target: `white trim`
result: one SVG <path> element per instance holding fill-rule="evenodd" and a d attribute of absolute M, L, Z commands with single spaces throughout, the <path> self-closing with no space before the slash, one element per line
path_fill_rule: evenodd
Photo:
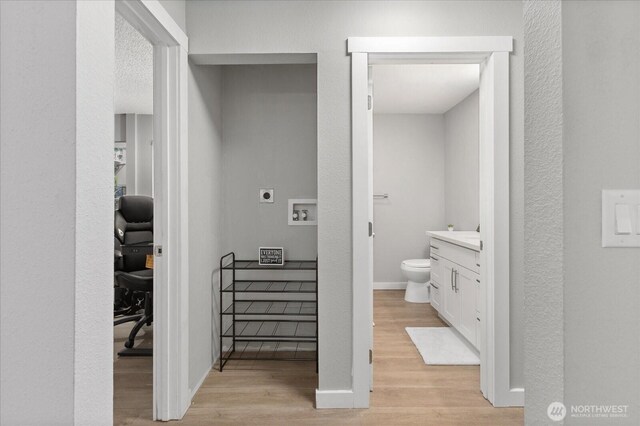
<path fill-rule="evenodd" d="M 525 395 L 524 388 L 511 388 L 507 397 L 505 400 L 508 403 L 502 406 L 511 407 L 524 407 L 525 401 Z"/>
<path fill-rule="evenodd" d="M 189 342 L 188 291 L 188 188 L 187 79 L 188 66 L 187 49 L 188 39 L 157 0 L 124 0 L 116 2 L 116 10 L 154 45 L 154 213 L 154 244 L 163 246 L 163 254 L 154 261 L 154 305 L 153 414 L 154 420 L 166 420 L 181 419 L 190 405 L 191 394 L 188 383 Z"/>
<path fill-rule="evenodd" d="M 373 289 L 376 290 L 405 290 L 407 286 L 407 282 L 373 282 Z"/>
<path fill-rule="evenodd" d="M 359 408 L 365 408 L 369 406 L 370 381 L 369 352 L 372 348 L 371 336 L 372 316 L 370 300 L 372 296 L 370 287 L 373 279 L 371 271 L 369 224 L 369 205 L 371 189 L 369 188 L 368 169 L 369 154 L 368 143 L 368 59 L 366 53 L 352 53 L 352 59 L 352 162 L 352 205 L 353 305 L 353 351 L 352 369 L 353 373 L 352 384 L 354 396 L 354 405 Z"/>
<path fill-rule="evenodd" d="M 206 379 L 211 372 L 217 360 L 217 358 L 215 358 L 208 369 L 205 370 L 204 373 L 193 388 L 194 389 L 190 389 L 191 400 L 193 399 L 198 391 L 199 390 Z"/>
<path fill-rule="evenodd" d="M 480 170 L 485 213 L 481 222 L 484 249 L 481 253 L 485 260 L 480 263 L 487 265 L 493 261 L 494 268 L 483 267 L 481 280 L 488 283 L 483 299 L 487 301 L 485 327 L 481 341 L 486 347 L 482 350 L 481 387 L 484 395 L 496 406 L 510 406 L 523 405 L 524 390 L 510 388 L 509 312 L 509 53 L 513 46 L 513 37 L 418 37 L 414 38 L 396 37 L 387 38 L 381 37 L 348 39 L 348 49 L 352 54 L 352 152 L 353 236 L 353 384 L 354 400 L 368 407 L 369 382 L 368 355 L 371 324 L 366 293 L 370 260 L 367 252 L 368 234 L 364 229 L 367 225 L 369 189 L 366 181 L 367 151 L 366 90 L 368 61 L 366 52 L 375 52 L 372 59 L 390 61 L 411 53 L 411 61 L 418 61 L 448 63 L 452 61 L 481 63 L 488 67 L 484 87 L 488 93 L 481 97 L 481 110 L 484 109 L 485 137 L 481 137 L 481 156 L 493 166 Z M 483 146 L 482 140 L 494 142 L 491 147 Z M 492 340 L 494 345 L 487 345 Z"/>
<path fill-rule="evenodd" d="M 349 53 L 361 52 L 370 53 L 465 53 L 488 52 L 513 52 L 513 36 L 473 36 L 471 37 L 348 37 L 347 49 Z"/>
<path fill-rule="evenodd" d="M 126 20 L 154 45 L 175 46 L 181 46 L 188 50 L 188 37 L 171 17 L 158 0 L 119 0 L 115 2 L 116 4 L 116 11 L 122 15 Z"/>
<path fill-rule="evenodd" d="M 352 390 L 330 390 L 324 391 L 316 390 L 316 409 L 347 408 L 358 408 L 354 406 L 354 394 Z"/>
<path fill-rule="evenodd" d="M 190 58 L 196 65 L 253 65 L 280 64 L 317 64 L 317 53 L 247 53 L 245 54 L 191 54 Z"/>

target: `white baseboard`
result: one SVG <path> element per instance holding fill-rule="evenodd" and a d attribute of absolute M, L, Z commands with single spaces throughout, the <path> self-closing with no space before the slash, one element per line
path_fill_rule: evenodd
<path fill-rule="evenodd" d="M 319 409 L 342 408 L 354 408 L 354 395 L 352 390 L 333 390 L 323 391 L 316 389 L 316 408 Z"/>
<path fill-rule="evenodd" d="M 376 290 L 405 290 L 407 286 L 407 282 L 374 282 L 373 285 L 373 289 Z"/>
<path fill-rule="evenodd" d="M 217 359 L 214 359 L 212 363 L 209 368 L 205 371 L 203 375 L 199 380 L 196 385 L 193 389 L 190 389 L 191 393 L 191 400 L 193 400 L 193 398 L 204 382 L 213 368 Z"/>
<path fill-rule="evenodd" d="M 513 407 L 524 407 L 525 399 L 525 392 L 524 388 L 511 388 L 509 391 L 509 399 L 507 402 L 508 406 Z"/>

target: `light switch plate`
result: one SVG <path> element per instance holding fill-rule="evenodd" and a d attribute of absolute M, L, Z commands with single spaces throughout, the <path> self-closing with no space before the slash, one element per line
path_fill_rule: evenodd
<path fill-rule="evenodd" d="M 602 190 L 602 247 L 640 247 L 640 190 Z"/>
<path fill-rule="evenodd" d="M 259 190 L 259 202 L 262 203 L 273 203 L 274 201 L 274 189 L 270 188 L 264 188 Z"/>

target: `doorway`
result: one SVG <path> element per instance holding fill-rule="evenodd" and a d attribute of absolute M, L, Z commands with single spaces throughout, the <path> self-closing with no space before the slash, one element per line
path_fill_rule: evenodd
<path fill-rule="evenodd" d="M 124 413 L 150 419 L 153 395 L 153 222 L 153 45 L 116 12 L 115 17 L 114 140 L 114 172 L 114 327 L 113 382 L 114 424 L 125 423 L 120 416 Z"/>
<path fill-rule="evenodd" d="M 486 320 L 480 330 L 480 387 L 483 394 L 494 406 L 518 406 L 524 403 L 524 389 L 511 389 L 509 379 L 509 144 L 509 53 L 513 48 L 512 37 L 470 37 L 360 38 L 349 38 L 348 47 L 352 62 L 352 93 L 353 223 L 353 337 L 353 387 L 354 407 L 368 407 L 372 378 L 371 364 L 373 343 L 373 243 L 372 126 L 369 71 L 369 65 L 388 63 L 403 64 L 436 64 L 471 63 L 480 65 L 479 110 L 479 174 L 481 246 L 480 257 L 480 280 L 485 284 L 479 297 L 486 308 Z"/>
<path fill-rule="evenodd" d="M 170 17 L 159 3 L 146 3 L 139 0 L 115 1 L 116 12 L 153 45 L 153 140 L 151 180 L 153 195 L 153 308 L 154 312 L 153 331 L 153 391 L 152 414 L 153 420 L 170 420 L 182 418 L 190 404 L 191 398 L 188 381 L 188 251 L 187 96 L 187 37 Z"/>

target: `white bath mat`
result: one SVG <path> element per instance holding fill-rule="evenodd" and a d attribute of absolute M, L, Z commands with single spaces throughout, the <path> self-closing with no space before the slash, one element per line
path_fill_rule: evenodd
<path fill-rule="evenodd" d="M 450 327 L 406 327 L 405 329 L 424 360 L 425 364 L 432 365 L 479 365 L 480 361 L 478 357 L 463 339 L 459 336 Z"/>

